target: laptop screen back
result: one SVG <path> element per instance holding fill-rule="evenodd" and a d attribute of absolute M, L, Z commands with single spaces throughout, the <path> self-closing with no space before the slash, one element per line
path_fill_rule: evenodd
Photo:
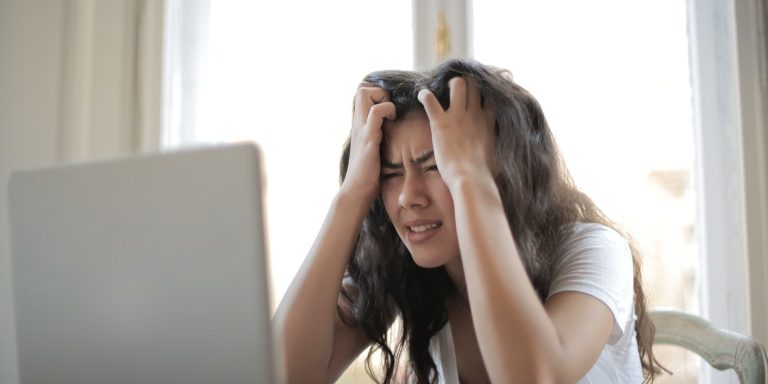
<path fill-rule="evenodd" d="M 261 152 L 253 145 L 243 144 L 14 173 L 9 183 L 12 258 L 20 376 L 22 383 L 274 383 L 269 299 L 262 200 Z"/>

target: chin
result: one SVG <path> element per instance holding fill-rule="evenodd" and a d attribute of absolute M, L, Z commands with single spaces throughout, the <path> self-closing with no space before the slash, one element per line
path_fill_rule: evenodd
<path fill-rule="evenodd" d="M 446 264 L 448 260 L 444 255 L 432 255 L 421 253 L 417 253 L 411 252 L 411 255 L 414 261 L 419 267 L 424 268 L 435 268 L 440 267 Z"/>

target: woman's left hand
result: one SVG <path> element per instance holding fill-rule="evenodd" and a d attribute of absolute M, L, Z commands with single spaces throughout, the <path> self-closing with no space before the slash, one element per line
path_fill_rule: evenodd
<path fill-rule="evenodd" d="M 449 188 L 467 177 L 494 177 L 494 137 L 495 115 L 491 108 L 482 108 L 480 92 L 473 79 L 466 79 L 462 77 L 455 77 L 449 81 L 450 103 L 448 110 L 444 110 L 432 92 L 425 89 L 419 92 L 418 99 L 423 104 L 429 120 L 432 134 L 434 155 L 443 180 Z"/>

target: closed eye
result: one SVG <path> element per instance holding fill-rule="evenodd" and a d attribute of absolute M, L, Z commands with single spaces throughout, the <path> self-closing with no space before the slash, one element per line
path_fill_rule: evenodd
<path fill-rule="evenodd" d="M 432 171 L 438 171 L 438 168 L 436 164 L 425 168 L 425 172 Z"/>
<path fill-rule="evenodd" d="M 381 174 L 380 179 L 382 180 L 386 180 L 403 175 L 400 173 L 388 173 L 386 174 Z"/>

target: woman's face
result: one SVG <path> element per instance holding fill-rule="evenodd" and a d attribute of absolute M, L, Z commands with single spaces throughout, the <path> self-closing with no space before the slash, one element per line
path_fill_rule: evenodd
<path fill-rule="evenodd" d="M 381 152 L 382 161 L 381 174 L 381 194 L 388 216 L 400 237 L 412 255 L 416 264 L 425 268 L 439 267 L 460 256 L 455 224 L 453 203 L 449 190 L 438 172 L 433 154 L 431 131 L 426 114 L 421 111 L 412 111 L 394 122 L 386 121 L 383 128 L 384 140 Z"/>

